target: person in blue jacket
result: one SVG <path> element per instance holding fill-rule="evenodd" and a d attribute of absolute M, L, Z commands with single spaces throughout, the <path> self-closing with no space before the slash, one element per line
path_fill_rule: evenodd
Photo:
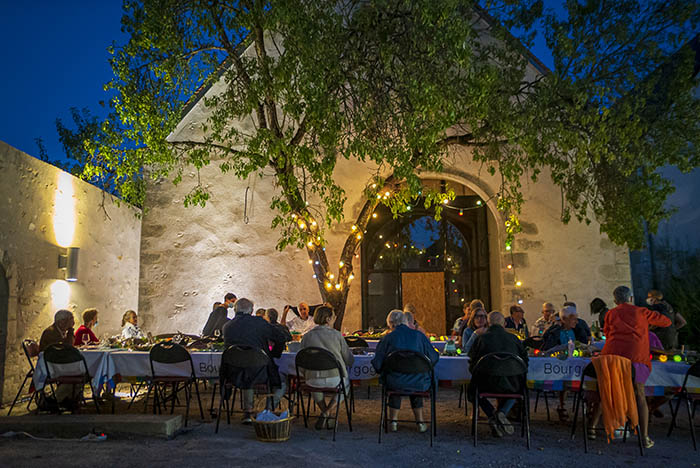
<path fill-rule="evenodd" d="M 426 373 L 422 374 L 382 373 L 382 366 L 385 359 L 391 352 L 399 350 L 406 350 L 419 352 L 427 356 L 435 366 L 439 358 L 439 353 L 435 350 L 426 336 L 422 333 L 407 326 L 405 314 L 399 310 L 392 310 L 387 317 L 387 325 L 392 331 L 383 338 L 378 345 L 372 364 L 380 375 L 382 383 L 390 389 L 413 391 L 420 392 L 429 390 L 430 384 L 430 374 Z M 419 432 L 426 432 L 428 427 L 423 418 L 423 397 L 410 397 L 410 401 L 416 420 Z M 401 396 L 391 396 L 388 401 L 389 411 L 388 415 L 391 432 L 396 432 L 398 428 L 397 420 L 401 403 Z"/>

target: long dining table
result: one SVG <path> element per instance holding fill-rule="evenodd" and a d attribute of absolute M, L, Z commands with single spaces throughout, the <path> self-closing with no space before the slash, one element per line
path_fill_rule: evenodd
<path fill-rule="evenodd" d="M 152 374 L 148 352 L 119 349 L 102 349 L 98 348 L 81 350 L 92 379 L 93 386 L 98 392 L 107 389 L 112 389 L 119 382 L 128 381 L 147 380 Z M 578 389 L 580 382 L 581 373 L 591 359 L 583 357 L 574 357 L 563 360 L 552 357 L 530 357 L 527 380 L 529 388 L 551 390 Z M 676 391 L 681 387 L 689 365 L 683 362 L 664 362 L 654 361 L 651 374 L 646 384 L 647 395 L 660 395 Z M 441 356 L 435 367 L 436 378 L 441 381 L 448 381 L 454 383 L 463 383 L 470 380 L 469 359 L 465 356 Z M 195 377 L 212 380 L 219 378 L 219 367 L 222 353 L 215 351 L 192 351 L 191 354 Z M 374 353 L 370 353 L 355 356 L 353 365 L 349 369 L 350 380 L 371 382 L 379 378 L 371 363 Z M 296 375 L 294 352 L 285 352 L 276 362 L 282 375 Z M 46 380 L 46 365 L 40 353 L 34 376 L 35 389 L 42 389 Z M 190 375 L 192 370 L 188 362 L 177 366 L 168 365 L 167 371 L 173 375 Z M 68 373 L 80 370 L 81 366 L 65 365 L 51 370 L 51 373 L 62 372 Z M 692 378 L 687 386 L 691 392 L 700 393 L 700 379 Z M 157 374 L 166 370 L 155 363 L 154 370 Z"/>

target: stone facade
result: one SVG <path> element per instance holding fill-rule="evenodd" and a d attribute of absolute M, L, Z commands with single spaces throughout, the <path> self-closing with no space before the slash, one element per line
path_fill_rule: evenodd
<path fill-rule="evenodd" d="M 271 177 L 251 177 L 248 182 L 222 173 L 214 161 L 199 172 L 199 179 L 211 190 L 211 198 L 205 207 L 183 208 L 183 198 L 196 182 L 197 174 L 192 170 L 178 186 L 164 180 L 149 185 L 142 234 L 142 261 L 139 305 L 145 327 L 156 332 L 176 331 L 200 333 L 214 301 L 221 301 L 226 291 L 252 299 L 256 307 L 281 307 L 304 300 L 312 303 L 321 302 L 320 293 L 305 251 L 290 247 L 281 253 L 275 249 L 279 234 L 270 227 L 273 216 L 268 204 L 276 189 Z M 615 246 L 600 232 L 597 223 L 564 225 L 560 220 L 560 193 L 544 173 L 538 183 L 524 181 L 525 203 L 522 214 L 523 232 L 517 235 L 512 253 L 505 251 L 504 220 L 497 211 L 493 197 L 498 187 L 499 175 L 491 176 L 464 150 L 451 154 L 452 164 L 441 174 L 422 174 L 426 180 L 441 180 L 465 194 L 473 193 L 487 201 L 490 260 L 491 303 L 505 310 L 521 297 L 528 322 L 534 323 L 543 301 L 550 301 L 559 306 L 566 300 L 577 302 L 583 318 L 590 319 L 588 303 L 596 296 L 610 303 L 614 286 L 631 283 L 628 249 Z M 352 224 L 363 202 L 362 191 L 374 168 L 355 161 L 341 161 L 336 170 L 336 180 L 347 192 L 346 221 L 329 231 L 326 251 L 331 265 L 335 263 Z M 351 286 L 343 329 L 352 330 L 362 327 L 360 275 L 361 258 L 356 258 L 353 266 L 357 278 Z M 506 267 L 512 261 L 522 286 L 516 288 L 514 272 Z M 243 213 L 247 191 L 247 213 Z"/>
<path fill-rule="evenodd" d="M 43 329 L 53 322 L 53 314 L 58 308 L 67 307 L 75 312 L 76 326 L 81 323 L 80 315 L 85 308 L 96 307 L 99 311 L 98 336 L 117 333 L 120 329 L 122 315 L 126 309 L 137 309 L 141 221 L 140 211 L 125 204 L 115 205 L 111 196 L 57 168 L 30 156 L 0 141 L 0 262 L 0 284 L 5 276 L 8 292 L 6 302 L 0 289 L 0 327 L 0 368 L 4 373 L 2 380 L 2 402 L 11 401 L 28 368 L 21 346 L 22 339 L 29 338 L 38 340 Z M 58 268 L 58 257 L 68 246 L 79 247 L 78 280 L 70 283 L 63 281 L 65 273 Z"/>

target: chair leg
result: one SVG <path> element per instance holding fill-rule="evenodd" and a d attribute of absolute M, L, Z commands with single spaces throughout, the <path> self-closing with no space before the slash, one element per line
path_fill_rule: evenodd
<path fill-rule="evenodd" d="M 549 404 L 548 403 L 548 399 L 547 392 L 544 392 L 543 396 L 544 398 L 545 405 L 547 417 L 547 422 L 551 421 L 550 410 Z"/>
<path fill-rule="evenodd" d="M 190 406 L 191 394 L 191 389 L 190 384 L 184 384 L 183 388 L 185 393 L 186 407 L 185 422 L 184 424 L 186 428 L 187 426 L 189 415 Z"/>
<path fill-rule="evenodd" d="M 588 439 L 587 434 L 588 430 L 587 423 L 587 403 L 584 399 L 580 404 L 582 408 L 582 423 L 583 433 L 584 449 L 584 453 L 588 453 Z"/>
<path fill-rule="evenodd" d="M 623 431 L 623 443 L 625 443 L 627 438 L 627 436 L 629 429 L 629 421 L 626 421 Z"/>
<path fill-rule="evenodd" d="M 460 390 L 458 404 L 458 408 L 461 408 L 462 406 L 462 401 L 464 389 L 464 384 L 460 385 Z"/>
<path fill-rule="evenodd" d="M 171 410 L 171 414 L 173 414 L 175 405 L 176 396 L 178 393 L 178 386 L 180 386 L 176 383 L 172 383 L 172 391 Z"/>
<path fill-rule="evenodd" d="M 227 425 L 230 425 L 231 423 L 231 411 L 232 403 L 230 403 L 229 399 L 226 399 L 225 401 L 225 405 L 227 420 Z"/>
<path fill-rule="evenodd" d="M 200 412 L 200 417 L 201 415 L 202 420 L 204 420 L 204 415 L 201 400 L 200 394 L 198 386 L 198 383 L 196 379 L 194 379 L 194 385 L 197 398 Z"/>
<path fill-rule="evenodd" d="M 642 439 L 641 430 L 639 425 L 636 425 L 635 429 L 637 433 L 638 442 L 641 456 L 644 457 L 644 445 Z M 627 428 L 628 424 L 626 424 Z"/>
<path fill-rule="evenodd" d="M 676 426 L 676 420 L 681 400 L 681 396 L 679 393 L 677 396 L 677 402 L 675 410 L 674 409 L 671 401 L 669 404 L 671 407 L 672 418 L 670 426 L 667 435 L 669 438 L 673 430 Z"/>
<path fill-rule="evenodd" d="M 213 410 L 216 393 L 217 387 L 218 387 L 218 383 L 216 381 L 213 385 L 212 391 L 212 395 L 210 405 L 210 414 Z"/>
<path fill-rule="evenodd" d="M 301 407 L 302 417 L 303 415 L 304 427 L 308 429 L 308 419 L 307 410 L 303 400 L 303 395 L 300 388 L 298 386 L 297 389 L 298 408 Z"/>
<path fill-rule="evenodd" d="M 348 417 L 349 432 L 352 432 L 352 412 L 349 407 L 347 399 L 348 400 L 346 396 L 344 396 L 344 400 L 346 408 L 347 417 Z M 350 407 L 354 406 L 351 402 Z M 340 403 L 341 402 L 338 402 L 338 407 Z M 343 392 L 345 393 L 344 390 L 343 388 Z M 337 422 L 337 417 L 336 420 Z"/>
<path fill-rule="evenodd" d="M 97 414 L 100 414 L 100 411 L 97 399 L 96 391 L 93 386 L 91 382 L 89 382 L 90 387 L 92 395 L 93 403 L 94 403 Z M 112 398 L 112 402 L 114 402 L 114 398 Z M 114 405 L 114 403 L 111 404 Z"/>
<path fill-rule="evenodd" d="M 697 450 L 696 436 L 695 432 L 694 421 L 693 414 L 694 416 L 694 407 L 692 412 L 691 407 L 690 399 L 688 395 L 684 395 L 685 397 L 689 423 L 692 441 L 694 450 L 698 451 Z"/>
<path fill-rule="evenodd" d="M 575 394 L 574 399 L 574 408 L 572 425 L 571 432 L 571 440 L 573 440 L 575 436 L 575 433 L 578 416 L 579 406 L 580 408 L 582 396 L 581 391 L 580 391 Z"/>
<path fill-rule="evenodd" d="M 475 388 L 475 394 L 474 399 L 472 403 L 473 408 L 472 415 L 472 426 L 473 444 L 475 448 L 477 445 L 477 422 L 478 418 L 479 398 L 478 388 Z"/>
<path fill-rule="evenodd" d="M 147 392 L 147 394 L 145 400 L 144 409 L 144 413 L 148 412 L 147 411 L 147 408 L 148 402 L 153 385 L 152 383 L 148 383 Z M 154 394 L 154 400 L 155 398 L 155 392 Z"/>
<path fill-rule="evenodd" d="M 27 374 L 24 379 L 8 411 L 8 416 L 10 416 L 11 412 L 20 396 L 27 381 L 29 377 L 29 374 Z"/>
<path fill-rule="evenodd" d="M 430 439 L 430 447 L 434 446 L 433 445 L 433 439 L 436 434 L 436 426 L 435 403 L 435 389 L 431 388 L 430 396 L 431 400 L 431 416 Z"/>
<path fill-rule="evenodd" d="M 380 415 L 379 427 L 378 436 L 378 443 L 381 444 L 381 437 L 384 424 L 385 414 L 386 409 L 385 406 L 385 400 L 386 398 L 384 386 L 382 386 L 381 404 Z"/>
<path fill-rule="evenodd" d="M 338 419 L 340 403 L 340 394 L 337 394 L 336 399 L 337 399 L 336 404 L 335 418 L 334 423 L 333 432 L 333 436 L 332 440 L 335 442 L 336 438 L 336 434 L 338 425 Z M 347 407 L 347 401 L 346 403 L 346 409 Z"/>
<path fill-rule="evenodd" d="M 540 396 L 540 395 L 542 392 L 540 389 L 536 390 L 536 397 L 534 409 L 533 413 L 537 413 L 538 404 Z"/>
<path fill-rule="evenodd" d="M 525 422 L 527 442 L 527 447 L 529 451 L 531 446 L 530 427 L 530 420 L 529 399 L 529 395 L 526 390 L 525 400 L 523 403 L 525 410 Z"/>
<path fill-rule="evenodd" d="M 225 392 L 224 393 L 220 395 L 219 401 L 219 405 L 217 413 L 216 424 L 215 433 L 218 433 L 219 427 L 220 422 L 221 412 L 224 402 L 224 398 Z"/>

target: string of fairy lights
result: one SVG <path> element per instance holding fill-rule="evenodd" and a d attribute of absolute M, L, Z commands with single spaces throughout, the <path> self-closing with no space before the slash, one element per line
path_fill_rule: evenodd
<path fill-rule="evenodd" d="M 307 260 L 314 270 L 312 278 L 317 280 L 318 284 L 323 284 L 326 290 L 330 291 L 334 289 L 340 291 L 343 286 L 340 276 L 343 268 L 352 268 L 341 259 L 338 264 L 338 276 L 329 269 L 325 269 L 323 264 L 318 260 L 317 249 L 326 250 L 322 243 L 322 237 L 317 233 L 318 225 L 314 219 L 309 222 L 299 215 L 292 213 L 291 218 L 302 232 L 306 232 L 308 226 L 311 233 L 306 244 L 311 258 Z M 493 197 L 483 201 L 479 198 L 473 206 L 458 206 L 451 204 L 447 194 L 443 194 L 444 196 L 442 203 L 444 208 L 457 212 L 458 216 L 463 216 L 466 211 L 474 210 L 483 208 Z M 512 247 L 512 240 L 507 240 L 505 244 L 505 250 L 510 256 L 510 261 L 505 268 L 513 274 L 513 283 L 516 288 L 521 288 L 523 284 L 522 280 L 518 278 L 516 270 L 514 253 Z M 354 235 L 359 242 L 367 232 L 366 228 L 361 231 L 357 224 L 353 224 L 348 235 Z M 379 191 L 376 195 L 378 200 L 387 200 L 392 194 L 390 190 Z M 361 244 L 357 242 L 353 254 L 354 258 L 360 258 L 357 249 Z M 378 219 L 378 213 L 372 212 L 370 221 Z M 355 277 L 352 272 L 347 277 L 348 285 Z M 518 304 L 523 304 L 523 298 L 518 294 L 517 299 Z M 412 211 L 412 205 L 406 205 L 406 211 Z M 390 242 L 386 242 L 385 247 L 390 249 L 392 246 Z M 370 187 L 375 190 L 378 184 L 374 183 Z M 510 224 L 509 220 L 505 222 L 507 229 Z M 417 254 L 422 254 L 423 250 L 419 249 Z M 383 239 L 382 234 L 378 234 L 379 239 Z M 411 245 L 411 249 L 415 249 L 415 245 Z M 393 246 L 398 248 L 398 243 Z M 310 204 L 305 202 L 306 207 Z M 447 260 L 451 260 L 448 255 Z"/>

